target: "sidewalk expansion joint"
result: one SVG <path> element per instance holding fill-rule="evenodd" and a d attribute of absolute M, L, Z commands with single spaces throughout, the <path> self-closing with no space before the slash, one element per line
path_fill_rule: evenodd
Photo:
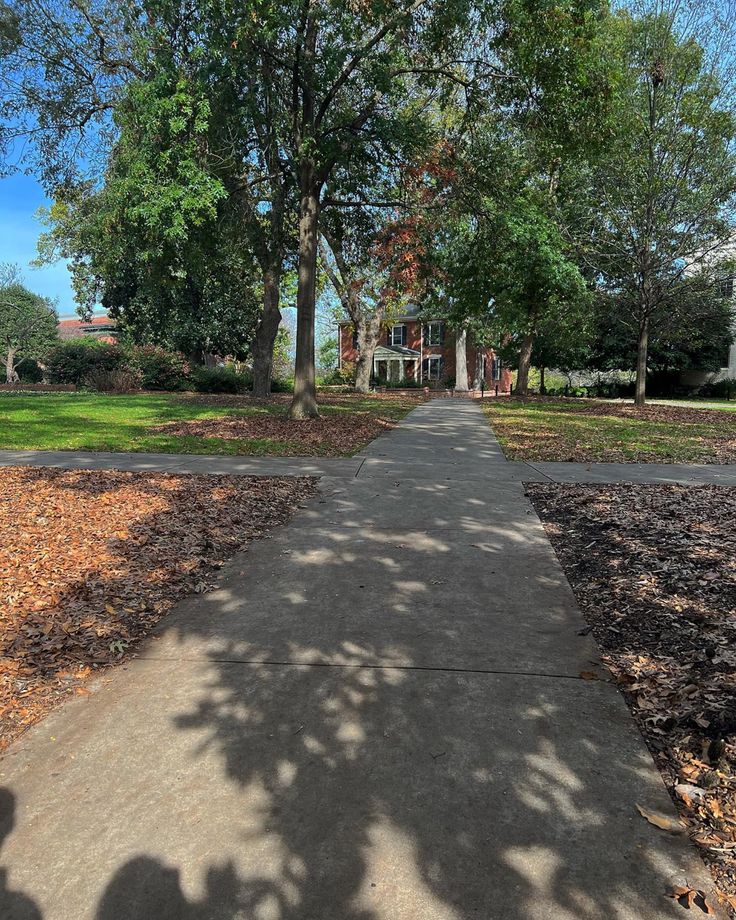
<path fill-rule="evenodd" d="M 528 461 L 521 461 L 528 467 L 533 470 L 540 475 L 544 476 L 549 482 L 555 483 L 558 480 L 556 480 L 543 471 L 539 469 L 533 464 Z"/>

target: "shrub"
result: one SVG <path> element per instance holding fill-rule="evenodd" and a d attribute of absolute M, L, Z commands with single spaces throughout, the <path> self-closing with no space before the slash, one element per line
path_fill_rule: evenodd
<path fill-rule="evenodd" d="M 60 343 L 52 349 L 46 363 L 49 382 L 61 384 L 83 384 L 93 372 L 117 370 L 125 364 L 126 355 L 118 345 L 100 342 L 94 339 L 79 338 Z"/>
<path fill-rule="evenodd" d="M 84 380 L 85 385 L 100 392 L 111 393 L 122 393 L 141 388 L 141 372 L 136 368 L 126 365 L 116 368 L 109 369 L 102 367 L 93 368 Z"/>
<path fill-rule="evenodd" d="M 724 398 L 729 400 L 736 397 L 736 378 L 726 378 L 719 380 L 710 382 L 702 387 L 699 395 L 715 398 Z"/>
<path fill-rule="evenodd" d="M 16 369 L 20 379 L 21 383 L 40 383 L 43 379 L 43 371 L 38 363 L 32 359 L 23 359 L 19 364 Z M 2 382 L 5 382 L 3 377 Z"/>
<path fill-rule="evenodd" d="M 271 392 L 278 393 L 293 393 L 294 389 L 294 383 L 293 379 L 273 379 L 271 385 Z"/>
<path fill-rule="evenodd" d="M 171 351 L 157 345 L 146 345 L 132 348 L 130 364 L 140 372 L 140 384 L 144 389 L 155 390 L 178 390 L 185 387 L 190 374 L 189 365 L 184 355 L 179 352 Z"/>
<path fill-rule="evenodd" d="M 230 367 L 219 366 L 211 368 L 201 367 L 196 369 L 192 375 L 195 388 L 198 392 L 211 393 L 227 393 L 240 394 L 249 391 L 250 381 L 246 375 L 237 373 Z"/>
<path fill-rule="evenodd" d="M 354 386 L 356 374 L 356 366 L 354 362 L 344 361 L 342 368 L 336 368 L 322 376 L 319 383 L 325 386 Z"/>

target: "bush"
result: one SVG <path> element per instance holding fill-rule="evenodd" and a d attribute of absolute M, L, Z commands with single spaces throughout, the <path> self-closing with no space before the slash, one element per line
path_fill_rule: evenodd
<path fill-rule="evenodd" d="M 43 379 L 43 371 L 38 363 L 32 359 L 23 359 L 19 364 L 16 369 L 20 379 L 21 383 L 40 383 Z"/>
<path fill-rule="evenodd" d="M 713 398 L 720 398 L 731 399 L 736 397 L 736 378 L 727 378 L 711 382 L 705 385 L 701 388 L 700 395 Z"/>
<path fill-rule="evenodd" d="M 103 343 L 93 339 L 79 338 L 60 343 L 52 349 L 47 360 L 47 374 L 50 383 L 65 384 L 82 384 L 94 373 L 105 371 L 110 372 L 120 369 L 125 364 L 126 358 L 124 351 L 117 344 Z"/>
<path fill-rule="evenodd" d="M 351 387 L 355 385 L 356 366 L 353 362 L 345 361 L 341 368 L 336 368 L 320 378 L 319 384 L 325 386 L 347 386 Z"/>
<path fill-rule="evenodd" d="M 135 346 L 131 353 L 130 363 L 140 374 L 140 384 L 144 389 L 169 391 L 182 389 L 186 386 L 190 373 L 190 367 L 184 355 L 179 352 L 171 351 L 156 345 Z"/>
<path fill-rule="evenodd" d="M 273 379 L 271 385 L 271 392 L 276 393 L 293 393 L 294 389 L 294 379 Z"/>
<path fill-rule="evenodd" d="M 141 378 L 141 372 L 136 368 L 126 365 L 117 368 L 109 369 L 102 367 L 93 368 L 84 380 L 84 385 L 101 392 L 108 393 L 123 393 L 140 388 Z"/>
<path fill-rule="evenodd" d="M 230 367 L 219 366 L 211 368 L 201 367 L 196 369 L 192 375 L 195 388 L 198 392 L 211 393 L 224 393 L 241 394 L 247 392 L 250 387 L 250 380 L 246 375 L 237 373 Z"/>

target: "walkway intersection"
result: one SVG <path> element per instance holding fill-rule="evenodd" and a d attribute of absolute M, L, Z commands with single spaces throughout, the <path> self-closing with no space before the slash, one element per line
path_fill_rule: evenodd
<path fill-rule="evenodd" d="M 555 478 L 548 465 L 507 463 L 478 406 L 462 399 L 426 402 L 358 457 L 347 461 L 230 461 L 242 472 L 321 474 L 323 492 L 296 519 L 230 562 L 216 591 L 187 598 L 161 625 L 138 659 L 103 681 L 94 693 L 65 706 L 23 737 L 0 763 L 6 810 L 15 805 L 15 825 L 0 854 L 11 891 L 0 890 L 0 915 L 48 920 L 472 920 L 661 920 L 680 916 L 683 909 L 665 895 L 678 883 L 711 890 L 709 875 L 685 837 L 668 835 L 640 818 L 636 805 L 673 815 L 672 805 L 623 700 L 608 680 L 560 566 L 524 491 L 523 480 Z M 227 473 L 225 458 L 178 458 L 165 469 Z M 166 461 L 136 454 L 144 466 Z"/>

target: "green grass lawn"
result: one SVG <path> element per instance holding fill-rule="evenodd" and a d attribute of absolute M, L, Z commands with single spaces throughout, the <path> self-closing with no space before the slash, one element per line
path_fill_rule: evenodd
<path fill-rule="evenodd" d="M 539 461 L 616 462 L 623 461 L 654 462 L 696 462 L 713 463 L 736 462 L 736 417 L 733 404 L 719 404 L 704 408 L 679 405 L 669 401 L 665 404 L 651 404 L 639 410 L 629 403 L 582 399 L 510 399 L 494 401 L 483 406 L 508 459 Z"/>
<path fill-rule="evenodd" d="M 732 412 L 736 411 L 736 400 L 717 399 L 704 399 L 663 398 L 659 399 L 648 400 L 651 405 L 664 405 L 688 408 L 707 409 L 712 409 Z"/>
<path fill-rule="evenodd" d="M 350 456 L 381 432 L 380 424 L 397 420 L 417 405 L 417 397 L 361 397 L 350 395 L 330 395 L 321 400 L 320 436 L 315 438 L 313 425 L 309 444 L 304 437 L 310 430 L 310 422 L 282 422 L 290 397 L 283 393 L 266 402 L 240 396 L 180 394 L 109 395 L 90 393 L 17 394 L 0 392 L 0 449 L 85 450 L 278 456 L 320 455 L 331 456 Z M 246 438 L 218 438 L 154 432 L 150 428 L 168 423 L 193 422 L 224 418 L 247 418 L 253 421 L 254 436 Z M 283 429 L 274 436 L 272 430 L 262 436 L 258 436 L 259 419 L 264 428 L 272 429 L 275 418 Z"/>

